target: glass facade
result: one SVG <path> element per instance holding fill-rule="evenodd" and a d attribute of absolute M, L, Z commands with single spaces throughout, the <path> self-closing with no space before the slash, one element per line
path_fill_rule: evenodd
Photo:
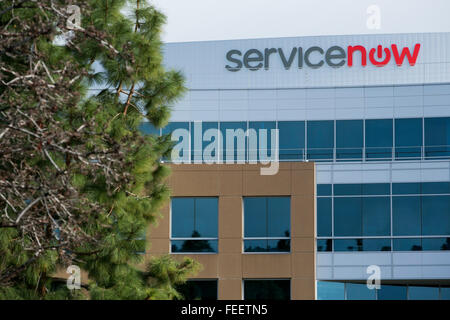
<path fill-rule="evenodd" d="M 428 183 L 405 183 L 347 184 L 317 185 L 317 246 L 319 251 L 433 251 L 450 250 L 450 182 L 432 182 Z"/>
<path fill-rule="evenodd" d="M 290 252 L 290 197 L 244 197 L 243 201 L 244 213 L 244 252 Z"/>
<path fill-rule="evenodd" d="M 244 280 L 244 300 L 290 300 L 290 279 L 268 280 L 256 280 L 250 279 L 248 280 Z"/>
<path fill-rule="evenodd" d="M 177 129 L 184 129 L 190 132 L 191 139 L 190 144 L 191 161 L 197 153 L 201 160 L 206 147 L 212 143 L 216 142 L 215 138 L 205 134 L 208 129 L 216 129 L 222 135 L 222 143 L 218 145 L 220 159 L 227 160 L 227 153 L 235 161 L 258 160 L 261 154 L 269 159 L 272 155 L 272 151 L 276 150 L 272 139 L 271 130 L 278 129 L 279 145 L 279 161 L 298 161 L 311 160 L 323 162 L 362 161 L 389 161 L 450 159 L 450 117 L 431 118 L 374 119 L 358 120 L 291 121 L 214 122 L 202 122 L 199 137 L 205 136 L 205 141 L 201 140 L 200 148 L 194 143 L 195 137 L 195 123 L 181 122 L 171 122 L 161 130 L 153 128 L 150 124 L 146 123 L 141 126 L 141 130 L 146 134 L 168 134 Z M 183 138 L 177 136 L 176 142 L 181 142 Z M 262 133 L 266 135 L 268 139 L 263 139 Z M 226 145 L 232 143 L 231 148 Z M 249 130 L 250 134 L 244 134 Z"/>
<path fill-rule="evenodd" d="M 210 197 L 176 197 L 171 199 L 171 251 L 174 253 L 180 252 L 199 253 L 215 253 L 218 249 L 218 198 Z"/>
<path fill-rule="evenodd" d="M 317 299 L 320 300 L 447 300 L 450 298 L 449 294 L 450 288 L 443 286 L 424 286 L 404 284 L 401 285 L 381 284 L 380 289 L 369 289 L 365 283 L 338 282 L 328 281 L 317 281 Z"/>

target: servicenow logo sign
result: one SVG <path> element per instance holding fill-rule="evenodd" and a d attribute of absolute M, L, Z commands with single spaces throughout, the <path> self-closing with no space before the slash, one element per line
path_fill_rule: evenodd
<path fill-rule="evenodd" d="M 273 59 L 280 59 L 286 70 L 295 67 L 300 69 L 305 66 L 314 69 L 320 68 L 326 64 L 331 67 L 338 68 L 345 66 L 351 67 L 358 62 L 363 66 L 367 66 L 368 63 L 378 67 L 382 67 L 388 64 L 393 59 L 398 66 L 402 66 L 406 59 L 410 66 L 415 66 L 421 46 L 420 44 L 415 44 L 412 53 L 409 47 L 399 48 L 395 43 L 388 47 L 384 47 L 379 45 L 375 48 L 367 48 L 361 45 L 349 46 L 345 49 L 339 46 L 333 46 L 325 50 L 319 46 L 315 46 L 305 49 L 301 47 L 294 47 L 289 51 L 285 51 L 281 48 L 266 48 L 263 50 L 253 49 L 243 52 L 235 49 L 227 52 L 226 58 L 229 63 L 225 67 L 228 71 L 237 72 L 244 68 L 254 71 L 262 69 L 269 70 Z"/>

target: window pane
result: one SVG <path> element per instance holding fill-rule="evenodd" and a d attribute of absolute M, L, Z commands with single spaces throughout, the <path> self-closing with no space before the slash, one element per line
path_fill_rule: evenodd
<path fill-rule="evenodd" d="M 390 195 L 390 184 L 386 183 L 372 183 L 368 184 L 363 184 L 362 187 L 362 194 L 365 195 Z"/>
<path fill-rule="evenodd" d="M 361 195 L 362 193 L 362 185 L 360 184 L 334 184 L 334 194 L 335 196 L 346 195 Z"/>
<path fill-rule="evenodd" d="M 321 237 L 330 236 L 332 235 L 332 198 L 317 198 L 317 236 Z"/>
<path fill-rule="evenodd" d="M 391 251 L 391 240 L 386 238 L 387 239 L 363 239 L 363 251 Z"/>
<path fill-rule="evenodd" d="M 195 198 L 195 229 L 198 233 L 198 237 L 217 237 L 218 231 L 218 198 Z"/>
<path fill-rule="evenodd" d="M 267 251 L 270 252 L 290 252 L 290 240 L 288 239 L 282 239 L 278 240 L 268 240 L 267 245 Z"/>
<path fill-rule="evenodd" d="M 289 160 L 293 160 L 304 159 L 305 135 L 305 125 L 304 121 L 284 121 L 278 122 L 279 136 L 279 146 L 280 150 L 279 159 L 281 160 L 285 159 Z"/>
<path fill-rule="evenodd" d="M 320 252 L 328 252 L 332 251 L 332 239 L 318 239 L 317 242 L 317 251 Z"/>
<path fill-rule="evenodd" d="M 362 217 L 361 213 L 362 205 L 362 198 L 343 198 L 334 198 L 334 220 L 335 236 L 361 236 L 362 232 Z"/>
<path fill-rule="evenodd" d="M 422 183 L 422 194 L 450 194 L 450 182 L 431 182 L 429 183 Z"/>
<path fill-rule="evenodd" d="M 307 121 L 307 139 L 308 155 L 308 159 L 325 160 L 333 160 L 334 136 L 334 121 Z"/>
<path fill-rule="evenodd" d="M 439 300 L 439 287 L 425 287 L 413 286 L 409 286 L 408 290 L 408 296 L 409 300 Z"/>
<path fill-rule="evenodd" d="M 336 122 L 336 159 L 362 159 L 363 141 L 363 120 L 340 120 Z"/>
<path fill-rule="evenodd" d="M 317 187 L 317 196 L 331 196 L 331 189 L 332 185 L 330 184 L 318 184 Z"/>
<path fill-rule="evenodd" d="M 421 192 L 421 188 L 420 183 L 394 183 L 392 187 L 393 187 L 393 189 L 392 193 L 395 194 L 420 194 Z"/>
<path fill-rule="evenodd" d="M 347 283 L 347 289 L 346 287 L 347 293 L 347 300 L 375 300 L 376 298 L 376 293 L 375 289 L 372 290 L 368 289 L 367 285 L 365 284 L 359 284 Z"/>
<path fill-rule="evenodd" d="M 290 197 L 267 197 L 268 212 L 267 223 L 268 230 L 267 237 L 290 237 Z"/>
<path fill-rule="evenodd" d="M 393 121 L 390 119 L 385 119 L 381 120 L 366 120 L 365 127 L 366 159 L 386 159 L 390 160 L 392 157 L 393 131 Z"/>
<path fill-rule="evenodd" d="M 244 197 L 244 233 L 245 237 L 267 237 L 267 205 L 266 198 L 262 197 Z"/>
<path fill-rule="evenodd" d="M 416 196 L 407 196 L 403 197 L 399 196 L 395 196 L 392 198 L 393 206 L 393 235 L 421 235 L 421 201 L 420 197 Z"/>
<path fill-rule="evenodd" d="M 450 156 L 450 118 L 429 118 L 425 120 L 425 150 L 427 158 L 431 159 L 436 158 L 444 158 Z"/>
<path fill-rule="evenodd" d="M 390 197 L 367 197 L 363 199 L 363 236 L 375 236 L 390 235 Z"/>
<path fill-rule="evenodd" d="M 265 122 L 260 121 L 256 122 L 249 122 L 249 129 L 254 129 L 258 140 L 253 142 L 257 143 L 257 150 L 254 149 L 252 145 L 252 140 L 248 141 L 249 150 L 249 154 L 248 158 L 251 160 L 260 160 L 260 154 L 266 160 L 273 156 L 271 152 L 272 143 L 271 138 L 271 129 L 276 129 L 276 122 Z M 265 148 L 261 149 L 261 138 L 262 138 L 260 130 L 266 130 L 266 134 L 267 140 L 263 141 L 265 144 Z M 251 136 L 250 134 L 249 140 Z"/>
<path fill-rule="evenodd" d="M 441 300 L 450 300 L 450 288 L 440 288 L 441 294 Z"/>
<path fill-rule="evenodd" d="M 396 158 L 416 159 L 421 157 L 422 135 L 422 121 L 421 117 L 416 119 L 395 119 L 395 138 L 396 154 Z"/>
<path fill-rule="evenodd" d="M 339 240 L 334 240 L 334 251 L 363 251 L 363 240 L 361 239 L 337 239 Z"/>
<path fill-rule="evenodd" d="M 450 234 L 450 196 L 423 196 L 422 199 L 422 229 L 423 235 L 445 235 Z"/>
<path fill-rule="evenodd" d="M 345 284 L 340 282 L 336 282 L 318 281 L 317 284 L 317 299 L 320 300 L 344 300 L 345 298 L 344 286 Z"/>
<path fill-rule="evenodd" d="M 406 286 L 381 285 L 381 287 L 378 291 L 378 300 L 406 300 L 407 296 L 407 290 Z"/>
<path fill-rule="evenodd" d="M 194 232 L 194 198 L 172 198 L 171 204 L 172 216 L 171 214 L 172 228 L 172 237 L 191 237 Z"/>
<path fill-rule="evenodd" d="M 246 157 L 246 139 L 245 135 L 247 130 L 247 122 L 220 122 L 220 128 L 223 139 L 223 159 L 225 163 L 228 157 L 230 157 L 230 160 L 237 161 L 245 161 Z M 227 134 L 228 130 L 229 140 Z"/>
<path fill-rule="evenodd" d="M 178 287 L 177 289 L 182 295 L 185 300 L 217 300 L 217 280 L 188 280 L 186 283 Z"/>
<path fill-rule="evenodd" d="M 268 250 L 268 240 L 264 239 L 259 239 L 257 240 L 244 240 L 244 252 L 267 252 Z"/>
<path fill-rule="evenodd" d="M 394 251 L 421 251 L 422 249 L 422 243 L 420 238 L 408 238 L 400 239 L 402 238 L 397 238 L 393 240 Z"/>
<path fill-rule="evenodd" d="M 290 280 L 244 280 L 244 300 L 290 300 Z"/>
<path fill-rule="evenodd" d="M 423 238 L 422 240 L 423 250 L 429 251 L 450 250 L 450 238 Z"/>
<path fill-rule="evenodd" d="M 172 246 L 171 252 L 175 253 L 178 252 L 187 252 L 191 253 L 208 252 L 217 252 L 218 244 L 218 240 L 198 240 L 192 239 L 194 240 L 171 240 L 171 248 Z"/>

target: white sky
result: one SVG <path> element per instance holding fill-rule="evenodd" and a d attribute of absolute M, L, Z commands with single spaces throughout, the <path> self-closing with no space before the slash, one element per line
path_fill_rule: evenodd
<path fill-rule="evenodd" d="M 171 42 L 217 40 L 318 35 L 393 33 L 439 32 L 450 32 L 450 0 L 147 0 L 166 14 L 168 21 L 164 31 L 163 41 Z M 366 11 L 370 5 L 377 5 L 381 11 L 381 28 L 377 30 L 369 29 L 366 24 L 369 15 Z"/>

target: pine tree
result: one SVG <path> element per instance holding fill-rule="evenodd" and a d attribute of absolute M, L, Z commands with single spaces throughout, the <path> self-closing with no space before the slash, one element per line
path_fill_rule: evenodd
<path fill-rule="evenodd" d="M 162 64 L 162 44 L 160 36 L 166 17 L 142 0 L 129 1 L 121 0 L 58 1 L 6 0 L 0 3 L 0 267 L 0 299 L 64 299 L 81 298 L 104 299 L 166 299 L 181 298 L 175 288 L 200 267 L 197 262 L 187 258 L 178 262 L 167 256 L 152 259 L 143 271 L 135 266 L 143 262 L 142 237 L 150 224 L 157 220 L 161 206 L 168 200 L 169 191 L 164 182 L 170 171 L 158 161 L 170 154 L 172 143 L 168 136 L 143 135 L 138 128 L 145 118 L 157 129 L 167 124 L 171 106 L 185 89 L 183 76 L 179 72 L 165 69 Z M 53 277 L 57 268 L 76 264 L 89 275 L 90 283 L 85 289 L 71 292 Z M 99 93 L 89 90 L 93 85 L 105 86 Z M 125 4 L 130 6 L 130 17 L 121 12 Z M 81 14 L 81 24 L 77 26 L 77 7 Z M 63 39 L 64 45 L 57 44 L 57 39 Z"/>

